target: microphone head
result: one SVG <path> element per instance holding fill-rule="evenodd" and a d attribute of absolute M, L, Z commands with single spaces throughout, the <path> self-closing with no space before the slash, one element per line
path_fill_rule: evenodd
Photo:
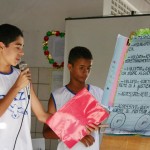
<path fill-rule="evenodd" d="M 23 71 L 27 68 L 27 63 L 25 61 L 21 61 L 19 64 L 19 68 L 22 72 Z"/>

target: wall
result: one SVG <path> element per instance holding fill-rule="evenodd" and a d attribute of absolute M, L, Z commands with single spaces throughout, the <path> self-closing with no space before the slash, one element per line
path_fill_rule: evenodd
<path fill-rule="evenodd" d="M 0 6 L 3 6 L 0 10 L 0 18 L 1 22 L 0 24 L 5 23 L 10 23 L 16 25 L 22 29 L 24 33 L 25 37 L 25 48 L 24 46 L 25 54 L 24 59 L 28 62 L 29 66 L 34 67 L 50 67 L 49 63 L 46 60 L 42 52 L 42 46 L 43 38 L 47 31 L 58 30 L 62 32 L 66 31 L 65 30 L 65 18 L 71 17 L 88 16 L 97 16 L 102 15 L 103 7 L 103 0 L 86 0 L 86 3 L 82 0 L 78 0 L 74 1 L 66 0 L 60 1 L 62 0 L 32 0 L 28 1 L 18 0 L 6 0 L 8 1 L 3 0 L 1 1 L 0 2 Z"/>
<path fill-rule="evenodd" d="M 93 55 L 93 63 L 90 75 L 87 81 L 89 83 L 93 84 L 102 88 L 104 88 L 109 68 L 114 51 L 117 37 L 119 33 L 120 34 L 124 36 L 129 37 L 130 33 L 138 29 L 148 27 L 150 26 L 149 18 L 150 20 L 150 15 L 140 16 L 128 16 L 112 17 L 82 18 L 76 18 L 68 19 L 66 20 L 66 24 L 65 53 L 65 64 L 67 64 L 67 60 L 68 54 L 71 48 L 78 45 L 84 46 L 90 49 Z M 64 67 L 64 78 L 63 80 L 65 85 L 68 82 L 69 78 L 69 72 L 66 65 Z"/>
<path fill-rule="evenodd" d="M 48 107 L 49 106 L 47 106 L 51 91 L 52 87 L 51 86 L 53 81 L 52 80 L 52 73 L 57 70 L 45 67 L 32 67 L 30 68 L 32 76 L 32 80 L 35 92 L 43 105 L 46 111 Z M 43 127 L 43 123 L 40 123 L 36 118 L 34 114 L 32 112 L 31 123 L 31 134 L 32 138 L 43 138 L 43 133 L 42 135 Z M 46 148 L 45 150 L 55 150 L 57 145 L 57 140 L 45 140 Z M 58 71 L 62 72 L 64 70 L 60 69 L 56 71 Z"/>

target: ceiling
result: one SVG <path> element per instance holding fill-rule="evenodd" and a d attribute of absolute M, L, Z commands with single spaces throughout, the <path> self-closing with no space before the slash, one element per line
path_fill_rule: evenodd
<path fill-rule="evenodd" d="M 62 25 L 64 29 L 64 27 L 65 22 L 63 18 L 74 17 L 79 17 L 102 16 L 103 12 L 103 0 L 85 0 L 74 0 L 76 1 L 70 0 L 0 0 L 0 23 L 9 23 L 9 22 L 20 26 L 24 28 L 30 29 L 30 27 L 34 28 L 39 30 L 40 28 L 47 27 L 46 25 L 48 24 L 53 28 L 52 22 L 53 24 L 55 21 L 55 27 L 61 28 Z M 124 0 L 122 1 L 127 1 L 129 2 L 141 12 L 144 13 L 150 13 L 150 4 L 145 1 L 150 1 L 150 0 Z M 40 20 L 40 25 L 39 23 Z M 42 22 L 42 27 L 41 25 Z"/>
<path fill-rule="evenodd" d="M 150 0 L 125 0 L 127 1 L 137 9 L 143 14 L 150 14 Z"/>

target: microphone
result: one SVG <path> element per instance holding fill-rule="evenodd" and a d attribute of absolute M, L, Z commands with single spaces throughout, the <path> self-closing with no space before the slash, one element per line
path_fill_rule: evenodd
<path fill-rule="evenodd" d="M 21 61 L 19 64 L 19 67 L 20 71 L 23 71 L 28 68 L 28 66 L 26 62 L 25 61 Z M 30 84 L 26 86 L 25 89 L 26 93 L 28 97 L 29 100 L 30 98 Z"/>
<path fill-rule="evenodd" d="M 26 62 L 25 61 L 21 61 L 19 64 L 19 67 L 20 71 L 24 71 L 28 66 Z"/>

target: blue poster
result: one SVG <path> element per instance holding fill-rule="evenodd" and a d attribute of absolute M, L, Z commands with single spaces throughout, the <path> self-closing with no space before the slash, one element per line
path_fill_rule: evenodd
<path fill-rule="evenodd" d="M 117 81 L 115 84 L 114 80 L 110 86 L 108 83 L 108 79 L 106 82 L 102 104 L 108 107 L 112 106 L 112 111 L 110 112 L 110 116 L 107 121 L 110 128 L 106 129 L 106 133 L 121 134 L 133 134 L 150 135 L 150 28 L 142 29 L 135 32 L 129 39 L 129 46 L 125 48 L 127 49 L 123 62 L 119 71 L 119 76 L 115 79 L 115 76 L 113 79 Z M 107 87 L 113 87 L 108 93 Z M 122 48 L 117 50 L 123 51 L 123 45 Z M 112 73 L 110 69 L 108 75 Z M 114 56 L 117 54 L 114 51 Z M 115 44 L 118 45 L 118 43 Z"/>

